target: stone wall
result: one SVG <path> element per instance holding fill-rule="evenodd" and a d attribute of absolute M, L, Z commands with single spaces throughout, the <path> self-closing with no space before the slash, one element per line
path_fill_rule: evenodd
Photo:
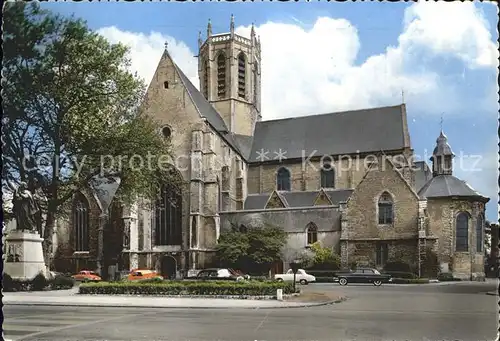
<path fill-rule="evenodd" d="M 377 241 L 370 240 L 358 241 L 347 241 L 343 240 L 341 243 L 341 256 L 343 267 L 351 267 L 354 263 L 358 266 L 364 266 L 375 267 L 380 269 L 383 268 L 384 264 L 376 264 L 376 249 Z M 388 257 L 387 262 L 403 262 L 417 269 L 418 265 L 418 250 L 417 239 L 409 239 L 407 240 L 388 240 L 383 242 L 388 243 Z"/>
<path fill-rule="evenodd" d="M 89 251 L 75 251 L 75 234 L 74 225 L 72 220 L 73 206 L 73 200 L 69 200 L 62 208 L 63 212 L 57 217 L 55 230 L 56 238 L 56 242 L 53 246 L 53 262 L 52 266 L 55 271 L 76 273 L 75 272 L 86 269 L 95 270 L 97 265 L 98 247 L 98 232 L 101 210 L 97 199 L 90 190 L 83 190 L 81 192 L 88 203 L 89 207 Z"/>
<path fill-rule="evenodd" d="M 335 168 L 335 188 L 355 188 L 360 182 L 369 166 L 377 158 L 373 155 L 354 154 L 339 158 L 337 157 L 332 158 L 325 156 L 322 160 L 313 153 L 308 154 L 306 153 L 301 160 L 287 160 L 280 163 L 253 164 L 249 166 L 248 179 L 248 189 L 250 194 L 261 193 L 269 193 L 276 189 L 276 173 L 279 168 L 285 167 L 291 172 L 291 191 L 318 190 L 321 185 L 321 167 L 323 163 L 332 161 Z M 407 178 L 412 178 L 410 173 Z M 396 152 L 395 155 L 401 155 Z"/>
<path fill-rule="evenodd" d="M 307 245 L 307 238 L 306 227 L 311 221 L 316 225 L 318 230 L 317 237 L 323 247 L 332 248 L 335 253 L 339 253 L 340 227 L 340 212 L 338 208 L 332 207 L 323 208 L 291 209 L 279 209 L 256 211 L 258 210 L 233 212 L 225 212 L 221 213 L 221 231 L 229 230 L 234 226 L 244 225 L 247 227 L 260 227 L 269 224 L 283 228 L 288 235 L 286 249 L 299 251 L 304 250 Z M 284 259 L 284 268 L 286 272 L 290 260 Z"/>
<path fill-rule="evenodd" d="M 356 187 L 347 204 L 346 213 L 346 236 L 351 240 L 375 239 L 386 240 L 417 238 L 418 234 L 417 222 L 419 209 L 418 203 L 419 199 L 417 195 L 409 185 L 387 160 L 384 167 L 376 166 L 368 171 L 362 182 Z M 393 224 L 387 225 L 379 225 L 378 220 L 378 203 L 381 193 L 388 192 L 391 196 L 393 201 L 394 219 Z M 379 165 L 383 165 L 381 159 Z"/>
<path fill-rule="evenodd" d="M 442 199 L 428 199 L 428 203 L 427 208 L 429 216 L 429 229 L 431 233 L 437 237 L 437 253 L 439 262 L 445 265 L 455 276 L 463 278 L 470 278 L 471 273 L 477 272 L 484 273 L 484 257 L 483 252 L 476 252 L 476 225 L 478 214 L 484 214 L 485 207 L 483 203 L 474 201 L 454 199 L 450 198 L 444 198 Z M 456 217 L 460 212 L 466 212 L 469 216 L 469 227 L 468 234 L 469 246 L 467 252 L 455 252 L 455 243 Z"/>
<path fill-rule="evenodd" d="M 150 205 L 142 205 L 138 212 L 139 219 L 137 236 L 141 239 L 142 248 L 141 252 L 149 253 L 146 263 L 148 267 L 154 267 L 155 261 L 151 258 L 153 253 L 178 252 L 182 250 L 191 250 L 188 260 L 183 257 L 179 262 L 183 268 L 188 263 L 197 266 L 195 253 L 213 249 L 219 234 L 218 211 L 225 207 L 230 210 L 242 206 L 246 186 L 245 167 L 241 158 L 201 116 L 181 81 L 174 65 L 168 54 L 164 54 L 149 86 L 144 107 L 147 114 L 158 120 L 163 127 L 168 127 L 171 132 L 170 138 L 174 155 L 173 163 L 184 180 L 182 218 L 183 244 L 176 246 L 153 246 L 150 241 L 154 236 L 154 226 L 152 226 Z M 226 176 L 225 186 L 221 183 Z M 168 89 L 164 86 L 168 81 Z M 137 258 L 134 263 L 140 262 Z"/>

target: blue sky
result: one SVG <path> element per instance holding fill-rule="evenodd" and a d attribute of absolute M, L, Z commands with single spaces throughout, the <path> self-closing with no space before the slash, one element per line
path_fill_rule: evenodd
<path fill-rule="evenodd" d="M 465 180 L 475 189 L 490 197 L 487 214 L 490 220 L 497 220 L 498 125 L 497 78 L 497 6 L 485 3 L 351 3 L 279 3 L 275 2 L 253 3 L 123 3 L 43 3 L 44 7 L 65 15 L 73 14 L 86 20 L 90 26 L 114 42 L 120 41 L 131 47 L 132 67 L 148 82 L 152 75 L 162 52 L 164 42 L 168 41 L 171 55 L 197 86 L 196 62 L 198 30 L 205 36 L 208 19 L 212 22 L 213 34 L 229 31 L 230 15 L 234 14 L 236 31 L 246 36 L 253 22 L 262 43 L 263 119 L 270 119 L 369 107 L 400 104 L 404 90 L 412 143 L 419 158 L 429 157 L 440 129 L 440 120 L 443 115 L 443 128 L 457 157 L 456 176 Z"/>

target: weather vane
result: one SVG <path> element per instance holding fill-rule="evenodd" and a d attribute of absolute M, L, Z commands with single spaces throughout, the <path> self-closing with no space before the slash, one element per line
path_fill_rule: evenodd
<path fill-rule="evenodd" d="M 404 104 L 405 103 L 404 96 L 404 91 L 403 88 L 401 94 L 402 92 L 402 103 Z"/>
<path fill-rule="evenodd" d="M 443 129 L 443 113 L 441 115 L 440 124 L 441 132 Z"/>
<path fill-rule="evenodd" d="M 166 40 L 164 44 L 165 50 L 168 48 L 168 43 Z"/>

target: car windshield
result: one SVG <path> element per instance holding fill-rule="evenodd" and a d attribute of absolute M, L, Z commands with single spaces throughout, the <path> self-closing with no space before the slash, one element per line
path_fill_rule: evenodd
<path fill-rule="evenodd" d="M 373 272 L 376 274 L 379 274 L 380 276 L 380 272 L 378 270 L 374 269 L 373 268 Z"/>

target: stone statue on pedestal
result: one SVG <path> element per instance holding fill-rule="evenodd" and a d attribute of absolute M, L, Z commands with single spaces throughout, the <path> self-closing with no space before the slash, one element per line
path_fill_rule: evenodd
<path fill-rule="evenodd" d="M 40 210 L 39 206 L 35 200 L 32 194 L 28 189 L 26 182 L 21 182 L 18 188 L 15 188 L 12 182 L 10 185 L 14 191 L 13 200 L 13 212 L 16 222 L 16 230 L 21 231 L 37 231 L 37 222 L 36 217 Z"/>

